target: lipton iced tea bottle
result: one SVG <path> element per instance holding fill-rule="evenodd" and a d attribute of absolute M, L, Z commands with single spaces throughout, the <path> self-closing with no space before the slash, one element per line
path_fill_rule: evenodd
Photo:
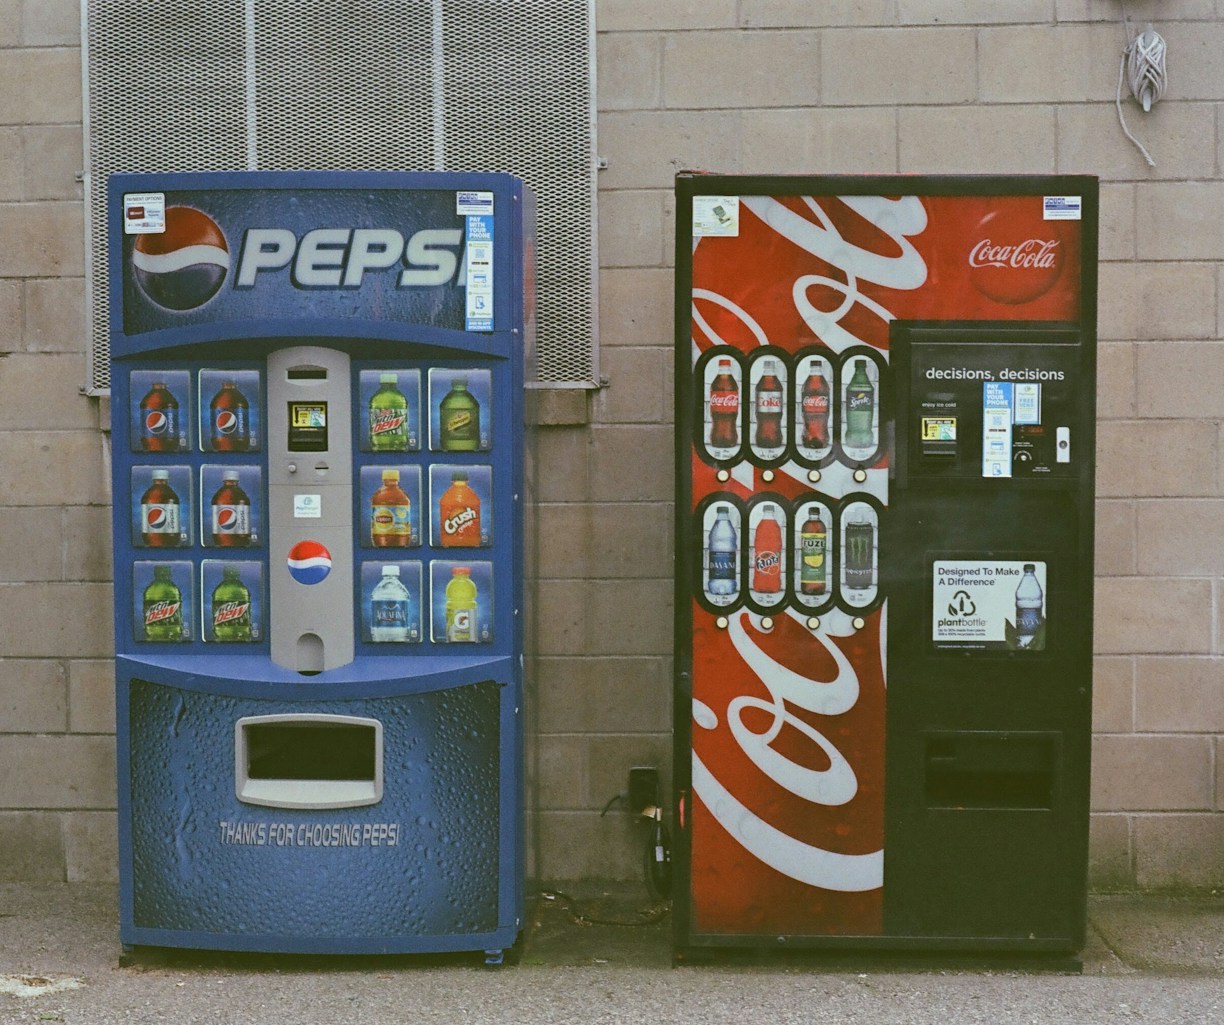
<path fill-rule="evenodd" d="M 459 469 L 451 474 L 452 483 L 442 495 L 439 502 L 440 541 L 442 547 L 479 547 L 481 543 L 481 499 L 468 484 L 468 473 Z"/>
<path fill-rule="evenodd" d="M 374 547 L 408 547 L 411 543 L 410 500 L 399 484 L 400 472 L 394 469 L 383 469 L 382 474 L 382 486 L 371 496 L 371 541 Z"/>
<path fill-rule="evenodd" d="M 468 390 L 467 377 L 462 375 L 454 378 L 449 392 L 445 395 L 440 404 L 440 448 L 445 451 L 477 451 L 480 441 L 480 407 L 476 399 Z"/>

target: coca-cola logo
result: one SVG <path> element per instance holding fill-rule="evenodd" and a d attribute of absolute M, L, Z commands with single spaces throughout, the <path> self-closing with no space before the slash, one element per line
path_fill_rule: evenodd
<path fill-rule="evenodd" d="M 734 391 L 726 392 L 715 392 L 710 395 L 710 408 L 717 411 L 729 413 L 733 413 L 738 411 L 739 403 L 738 393 Z"/>
<path fill-rule="evenodd" d="M 1029 213 L 1024 210 L 1008 208 L 1004 211 L 994 211 L 982 219 L 969 237 L 966 258 L 970 279 L 976 289 L 991 299 L 1011 306 L 1035 300 L 1048 292 L 1060 276 L 1066 248 L 1059 224 L 1041 221 L 1039 212 Z"/>

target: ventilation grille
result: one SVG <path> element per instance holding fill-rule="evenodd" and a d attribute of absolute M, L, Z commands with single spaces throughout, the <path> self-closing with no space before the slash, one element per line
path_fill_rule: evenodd
<path fill-rule="evenodd" d="M 496 171 L 515 173 L 532 187 L 538 199 L 538 375 L 545 382 L 587 383 L 597 380 L 593 0 L 207 0 L 86 0 L 85 10 L 87 182 L 90 311 L 89 388 L 94 394 L 109 389 L 108 310 L 105 195 L 107 176 L 114 172 L 317 169 Z"/>

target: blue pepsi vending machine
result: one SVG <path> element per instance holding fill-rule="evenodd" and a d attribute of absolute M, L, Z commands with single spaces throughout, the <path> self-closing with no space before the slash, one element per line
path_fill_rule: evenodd
<path fill-rule="evenodd" d="M 520 180 L 501 174 L 241 172 L 113 176 L 109 185 L 115 618 L 122 942 L 126 945 L 317 953 L 483 951 L 496 962 L 521 934 L 523 910 L 524 390 L 534 342 L 534 198 Z"/>

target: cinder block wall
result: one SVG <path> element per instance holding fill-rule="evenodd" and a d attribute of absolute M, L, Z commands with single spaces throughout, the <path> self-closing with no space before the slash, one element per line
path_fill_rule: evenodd
<path fill-rule="evenodd" d="M 1224 0 L 1128 0 L 1132 23 L 1152 21 L 1169 42 L 1170 92 L 1150 115 L 1128 102 L 1126 118 L 1158 163 L 1150 169 L 1118 127 L 1114 98 L 1124 37 L 1119 0 L 598 0 L 599 153 L 608 160 L 600 191 L 600 333 L 604 387 L 587 398 L 570 391 L 540 397 L 540 674 L 534 684 L 533 845 L 536 874 L 546 879 L 637 876 L 639 834 L 622 813 L 599 814 L 636 763 L 668 767 L 670 756 L 672 419 L 672 175 L 682 168 L 748 172 L 1095 173 L 1103 179 L 1093 878 L 1096 886 L 1224 884 L 1224 474 L 1220 433 L 1224 412 L 1224 183 L 1220 123 L 1224 90 Z M 0 879 L 113 878 L 115 863 L 107 476 L 104 403 L 82 396 L 84 335 L 78 0 L 0 2 L 0 354 Z"/>

